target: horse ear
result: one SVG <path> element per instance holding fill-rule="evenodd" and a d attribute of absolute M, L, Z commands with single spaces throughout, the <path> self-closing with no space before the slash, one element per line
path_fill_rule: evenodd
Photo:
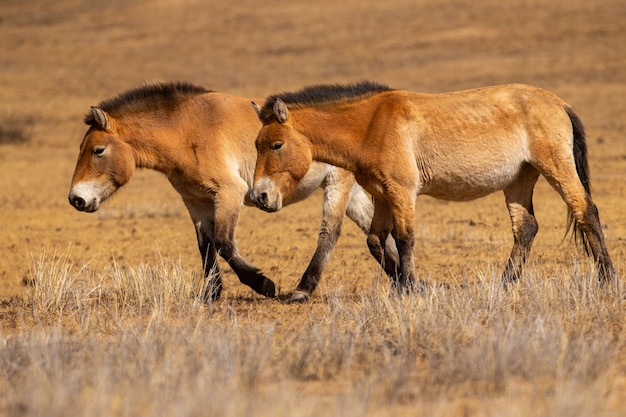
<path fill-rule="evenodd" d="M 287 107 L 283 101 L 277 98 L 274 104 L 273 109 L 274 114 L 277 118 L 280 123 L 285 123 L 286 121 L 288 116 L 288 112 Z"/>
<path fill-rule="evenodd" d="M 91 109 L 94 121 L 96 122 L 99 127 L 106 131 L 110 131 L 111 130 L 111 126 L 108 118 L 106 112 L 105 112 L 97 107 L 93 106 L 92 105 Z"/>
<path fill-rule="evenodd" d="M 256 103 L 253 101 L 251 101 L 251 104 L 258 117 L 260 118 L 260 108 L 257 103 Z"/>

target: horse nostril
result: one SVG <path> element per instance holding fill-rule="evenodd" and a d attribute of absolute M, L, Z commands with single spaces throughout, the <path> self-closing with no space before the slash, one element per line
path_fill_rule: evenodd
<path fill-rule="evenodd" d="M 86 204 L 85 200 L 83 198 L 76 196 L 75 196 L 70 199 L 70 203 L 77 209 L 81 209 L 85 208 Z"/>
<path fill-rule="evenodd" d="M 263 205 L 265 206 L 267 204 L 268 200 L 268 194 L 267 192 L 263 192 L 258 195 L 258 202 Z"/>

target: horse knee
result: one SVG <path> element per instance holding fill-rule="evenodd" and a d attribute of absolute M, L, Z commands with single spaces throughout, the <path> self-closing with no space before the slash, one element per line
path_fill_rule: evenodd
<path fill-rule="evenodd" d="M 397 251 L 400 258 L 408 255 L 412 253 L 414 247 L 415 239 L 413 233 L 410 233 L 405 236 L 401 237 L 397 235 L 394 235 L 394 239 L 396 244 Z"/>
<path fill-rule="evenodd" d="M 373 234 L 369 234 L 367 238 L 367 243 L 369 250 L 372 255 L 376 259 L 380 262 L 383 258 L 383 249 L 381 244 L 380 239 L 377 235 Z"/>
<path fill-rule="evenodd" d="M 539 226 L 534 216 L 533 215 L 527 214 L 524 218 L 523 223 L 517 233 L 516 238 L 520 244 L 525 247 L 529 247 L 532 243 L 538 231 Z"/>
<path fill-rule="evenodd" d="M 330 225 L 325 222 L 323 222 L 318 234 L 318 245 L 321 246 L 324 250 L 329 251 L 333 248 L 336 242 L 339 238 L 341 234 L 341 224 Z"/>
<path fill-rule="evenodd" d="M 538 230 L 538 224 L 533 214 L 532 203 L 529 206 L 525 204 L 508 202 L 508 207 L 511 223 L 512 230 L 516 241 L 524 245 L 528 242 L 529 244 L 533 240 Z"/>
<path fill-rule="evenodd" d="M 397 248 L 394 239 L 390 236 L 386 239 L 385 244 L 385 255 L 386 259 L 391 259 L 396 265 L 399 261 L 399 257 Z"/>
<path fill-rule="evenodd" d="M 588 198 L 586 208 L 581 214 L 574 213 L 575 219 L 577 215 L 580 220 L 577 220 L 584 226 L 588 227 L 597 231 L 601 231 L 601 224 L 599 216 L 599 212 L 596 205 Z"/>

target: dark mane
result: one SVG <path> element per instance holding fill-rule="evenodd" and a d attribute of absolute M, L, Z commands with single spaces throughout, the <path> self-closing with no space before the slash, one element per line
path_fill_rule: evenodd
<path fill-rule="evenodd" d="M 156 111 L 161 110 L 172 111 L 177 108 L 179 104 L 191 97 L 209 92 L 210 90 L 185 82 L 155 82 L 125 92 L 111 99 L 101 102 L 98 107 L 113 116 L 143 112 Z M 95 122 L 91 111 L 85 118 L 84 122 L 88 125 L 93 125 Z"/>
<path fill-rule="evenodd" d="M 273 115 L 273 106 L 278 98 L 285 103 L 288 108 L 299 108 L 310 107 L 342 101 L 352 101 L 367 97 L 388 91 L 394 90 L 385 85 L 369 81 L 362 81 L 355 84 L 314 85 L 306 87 L 298 91 L 294 92 L 281 93 L 269 96 L 266 101 L 259 114 L 260 120 L 265 121 Z"/>

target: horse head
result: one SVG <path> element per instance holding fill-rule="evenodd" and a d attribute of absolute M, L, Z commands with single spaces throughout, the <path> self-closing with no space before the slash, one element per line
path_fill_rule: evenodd
<path fill-rule="evenodd" d="M 254 185 L 250 195 L 252 201 L 262 210 L 272 212 L 280 210 L 283 205 L 283 201 L 288 200 L 296 189 L 300 181 L 304 178 L 312 164 L 312 155 L 307 138 L 297 131 L 292 124 L 287 107 L 280 99 L 276 99 L 271 108 L 272 110 L 270 114 L 264 116 L 263 111 L 254 106 L 263 124 L 255 143 L 257 151 L 257 158 L 254 176 Z"/>
<path fill-rule="evenodd" d="M 120 138 L 121 127 L 118 126 L 113 118 L 100 108 L 92 107 L 84 122 L 90 126 L 80 146 L 80 151 L 71 184 L 69 199 L 70 204 L 78 210 L 88 212 L 95 212 L 103 201 L 109 197 L 120 187 L 129 181 L 135 169 L 135 161 L 133 155 L 132 148 Z"/>

